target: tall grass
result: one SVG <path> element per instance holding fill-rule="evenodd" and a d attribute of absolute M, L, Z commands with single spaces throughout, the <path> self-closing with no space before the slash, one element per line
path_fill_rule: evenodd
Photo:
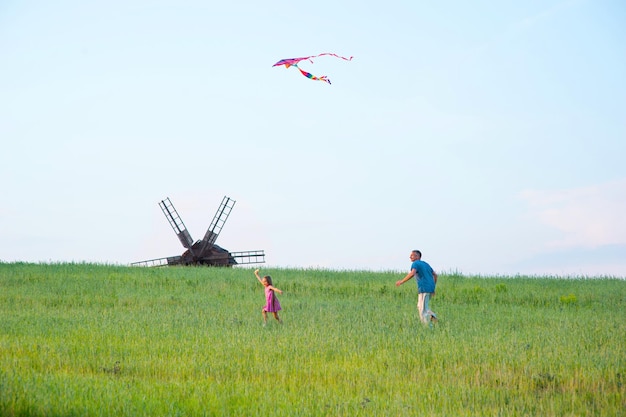
<path fill-rule="evenodd" d="M 432 415 L 436 416 L 521 415 L 624 415 L 626 372 L 626 281 L 615 279 L 486 278 L 442 275 L 432 306 L 442 320 L 433 330 L 420 325 L 416 312 L 416 288 L 412 281 L 397 289 L 394 284 L 402 273 L 284 269 L 261 271 L 273 275 L 274 285 L 282 290 L 283 326 L 271 321 L 262 327 L 263 289 L 248 268 L 140 268 L 84 264 L 0 264 L 0 416 L 102 416 L 251 415 L 298 416 Z"/>

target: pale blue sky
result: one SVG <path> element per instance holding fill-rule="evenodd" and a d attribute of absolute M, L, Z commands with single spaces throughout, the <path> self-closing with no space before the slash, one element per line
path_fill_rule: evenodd
<path fill-rule="evenodd" d="M 169 196 L 195 239 L 202 238 L 224 194 L 237 202 L 216 243 L 232 251 L 265 249 L 267 266 L 406 271 L 410 249 L 418 248 L 436 270 L 489 275 L 626 275 L 626 3 L 618 0 L 531 1 L 276 1 L 3 1 L 0 5 L 0 261 L 83 261 L 121 264 L 179 254 L 183 250 L 157 204 Z M 350 62 L 324 56 L 301 66 L 315 75 L 328 75 L 333 85 L 308 80 L 293 69 L 271 67 L 279 59 L 319 54 L 325 51 L 355 58 Z"/>

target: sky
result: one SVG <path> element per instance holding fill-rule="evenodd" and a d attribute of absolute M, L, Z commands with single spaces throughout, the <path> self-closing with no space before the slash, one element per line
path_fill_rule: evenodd
<path fill-rule="evenodd" d="M 120 264 L 182 254 L 183 249 L 157 203 L 169 196 L 194 240 L 202 238 L 225 195 L 237 202 L 215 243 L 231 251 L 264 250 L 266 263 L 261 268 L 283 267 L 386 271 L 408 271 L 410 250 L 419 249 L 436 271 L 469 275 L 626 277 L 626 3 L 620 0 L 436 1 L 238 1 L 1 1 L 0 10 L 0 262 L 88 262 Z M 349 62 L 326 55 L 300 65 L 306 72 L 328 76 L 332 84 L 306 79 L 294 68 L 272 67 L 279 59 L 315 55 L 323 52 L 355 57 Z"/>

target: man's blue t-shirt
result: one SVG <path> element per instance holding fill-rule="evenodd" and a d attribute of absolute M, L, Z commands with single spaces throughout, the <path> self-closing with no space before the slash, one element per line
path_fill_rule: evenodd
<path fill-rule="evenodd" d="M 429 264 L 425 262 L 420 260 L 415 260 L 411 266 L 411 270 L 415 269 L 417 274 L 416 281 L 417 281 L 418 293 L 435 293 L 435 283 L 433 274 L 433 270 Z"/>

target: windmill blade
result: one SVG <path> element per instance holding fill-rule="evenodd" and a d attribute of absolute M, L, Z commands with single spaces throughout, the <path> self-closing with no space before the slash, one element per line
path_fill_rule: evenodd
<path fill-rule="evenodd" d="M 256 250 L 252 251 L 231 252 L 230 257 L 234 258 L 237 264 L 248 264 L 265 263 L 265 255 L 263 250 Z"/>
<path fill-rule="evenodd" d="M 185 248 L 190 249 L 193 244 L 193 240 L 169 198 L 167 198 L 158 203 L 171 226 L 174 231 L 182 244 Z"/>
<path fill-rule="evenodd" d="M 181 256 L 174 256 L 170 257 L 160 258 L 131 263 L 130 266 L 145 267 L 158 267 L 172 265 L 176 265 L 180 264 Z"/>
<path fill-rule="evenodd" d="M 219 234 L 229 215 L 236 201 L 233 200 L 226 196 L 225 196 L 222 201 L 204 237 L 204 246 L 203 250 L 207 250 L 211 248 L 215 243 Z"/>

